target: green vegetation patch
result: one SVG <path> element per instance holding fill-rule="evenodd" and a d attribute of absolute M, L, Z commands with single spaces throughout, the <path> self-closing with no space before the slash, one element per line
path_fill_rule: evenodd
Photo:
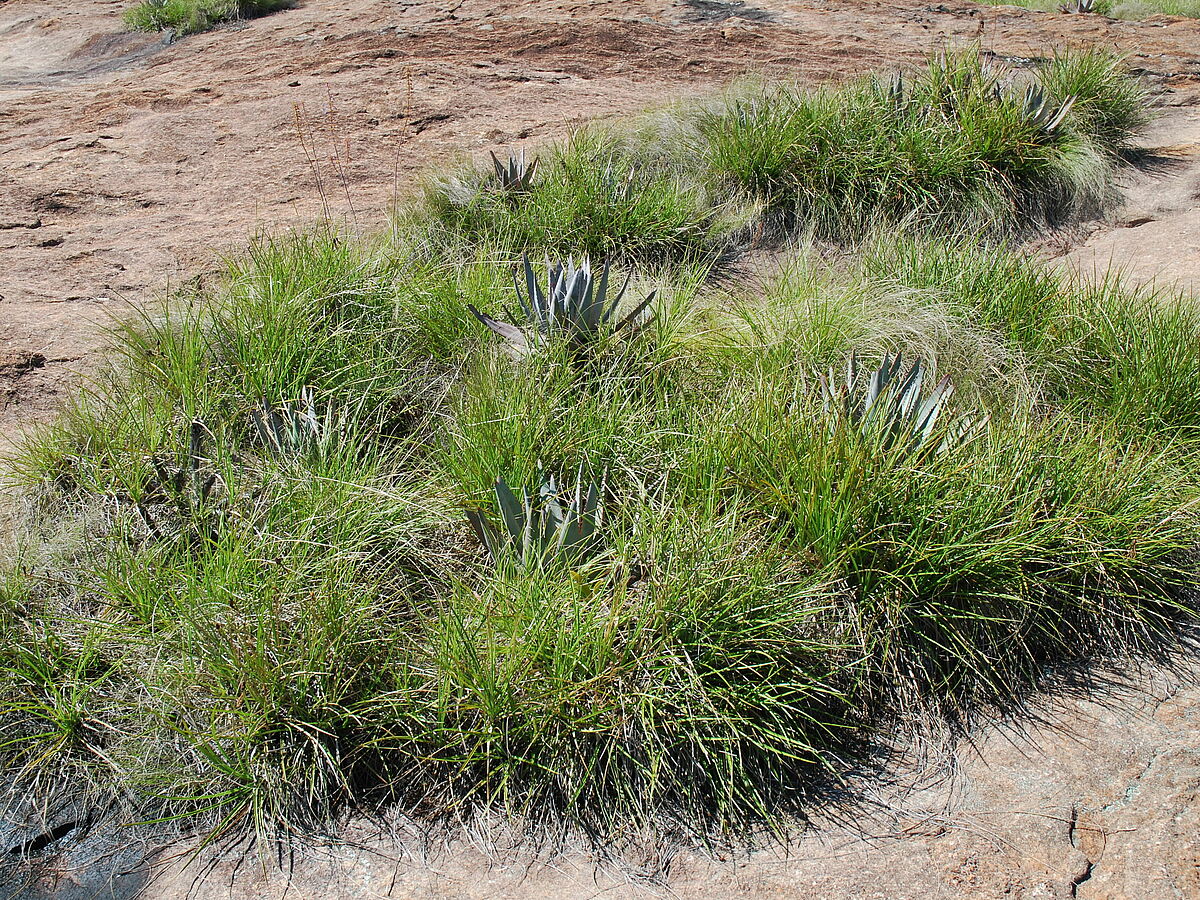
<path fill-rule="evenodd" d="M 465 306 L 515 303 L 507 273 L 491 262 L 435 263 L 411 245 L 368 247 L 329 233 L 258 243 L 217 294 L 178 304 L 117 334 L 119 353 L 107 375 L 18 460 L 43 522 L 4 582 L 2 732 L 9 767 L 123 785 L 152 815 L 315 829 L 348 804 L 393 802 L 428 819 L 503 810 L 535 826 L 568 823 L 599 837 L 619 834 L 633 822 L 696 832 L 747 827 L 800 810 L 806 786 L 880 727 L 913 727 L 928 716 L 965 722 L 978 710 L 1009 706 L 1060 664 L 1153 649 L 1194 613 L 1196 401 L 1200 314 L 1194 300 L 1073 282 L 1004 250 L 911 238 L 879 242 L 851 271 L 800 252 L 762 291 L 698 292 L 696 279 L 664 280 L 636 330 L 562 333 L 519 351 L 487 330 Z"/>
<path fill-rule="evenodd" d="M 157 31 L 170 30 L 181 36 L 205 31 L 223 23 L 262 16 L 292 6 L 292 0 L 143 0 L 125 11 L 124 19 L 128 27 L 142 31 Z"/>
<path fill-rule="evenodd" d="M 1141 20 L 1156 16 L 1175 16 L 1189 18 L 1200 18 L 1200 3 L 1195 0 L 1065 0 L 983 0 L 994 5 L 1006 5 L 1047 12 L 1055 12 L 1071 15 L 1092 15 L 1118 19 Z"/>
<path fill-rule="evenodd" d="M 1110 198 L 1112 174 L 1122 151 L 1147 120 L 1143 91 L 1112 55 L 1088 50 L 1057 56 L 1032 74 L 1009 72 L 986 63 L 976 50 L 937 56 L 923 72 L 814 90 L 786 84 L 747 84 L 707 104 L 683 104 L 627 129 L 586 129 L 539 159 L 519 162 L 529 175 L 505 175 L 504 163 L 433 179 L 422 202 L 404 212 L 444 248 L 495 246 L 510 254 L 525 251 L 616 255 L 642 264 L 715 259 L 734 250 L 802 233 L 848 243 L 888 224 L 934 230 L 984 227 L 1000 236 L 1097 212 Z"/>
<path fill-rule="evenodd" d="M 399 219 L 388 236 L 364 241 L 325 229 L 254 243 L 218 286 L 150 310 L 113 331 L 114 354 L 57 422 L 30 439 L 15 463 L 30 505 L 28 534 L 0 568 L 0 749 L 14 784 L 38 791 L 119 791 L 138 817 L 273 835 L 328 828 L 347 809 L 395 806 L 417 823 L 470 822 L 499 812 L 540 836 L 573 828 L 602 841 L 647 831 L 725 840 L 802 816 L 809 790 L 844 771 L 879 731 L 913 731 L 1011 709 L 1066 665 L 1127 658 L 1169 646 L 1195 617 L 1200 306 L 1194 298 L 1071 279 L 995 242 L 930 232 L 951 197 L 928 187 L 896 206 L 865 168 L 846 175 L 833 141 L 827 182 L 807 168 L 799 131 L 781 165 L 770 162 L 753 116 L 850 116 L 844 98 L 911 115 L 988 133 L 994 160 L 1014 150 L 979 121 L 1020 129 L 1043 162 L 992 181 L 1041 210 L 1067 181 L 1038 182 L 1049 148 L 1086 145 L 1088 160 L 1111 160 L 1139 117 L 1113 70 L 1060 59 L 1045 70 L 1043 92 L 1071 84 L 1069 100 L 1007 95 L 957 63 L 935 66 L 922 86 L 866 84 L 758 107 L 746 100 L 672 114 L 618 139 L 590 130 L 539 163 L 498 160 L 461 206 L 438 194 Z M 737 245 L 724 229 L 817 226 L 848 209 L 859 252 L 831 256 L 802 241 L 754 279 L 713 279 L 719 256 Z M 732 133 L 761 150 L 753 177 L 715 149 Z M 668 133 L 694 140 L 691 169 L 665 162 Z M 865 209 L 913 223 L 909 231 L 869 229 Z M 549 264 L 514 254 L 523 248 L 555 253 Z M 845 160 L 869 158 L 879 132 Z"/>

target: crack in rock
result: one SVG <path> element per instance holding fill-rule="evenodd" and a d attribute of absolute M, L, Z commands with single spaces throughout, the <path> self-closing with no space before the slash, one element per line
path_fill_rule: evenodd
<path fill-rule="evenodd" d="M 1103 851 L 1097 854 L 1095 859 L 1083 849 L 1080 837 L 1079 808 L 1076 804 L 1072 804 L 1068 824 L 1068 840 L 1072 847 L 1083 856 L 1084 862 L 1080 869 L 1073 875 L 1068 887 L 1068 897 L 1077 898 L 1079 887 L 1092 878 Z M 1098 830 L 1093 826 L 1083 826 L 1084 830 Z"/>

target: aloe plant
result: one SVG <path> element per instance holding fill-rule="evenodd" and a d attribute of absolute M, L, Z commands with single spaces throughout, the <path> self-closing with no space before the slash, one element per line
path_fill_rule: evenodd
<path fill-rule="evenodd" d="M 628 288 L 629 278 L 615 295 L 610 296 L 609 287 L 610 268 L 606 262 L 597 280 L 586 256 L 577 267 L 572 259 L 552 265 L 547 260 L 548 282 L 545 291 L 540 285 L 527 256 L 523 260 L 524 286 L 519 273 L 514 275 L 514 284 L 525 320 L 524 327 L 497 320 L 468 304 L 470 311 L 486 326 L 521 352 L 545 344 L 554 338 L 563 337 L 578 345 L 588 345 L 607 333 L 615 333 L 635 323 L 656 296 L 652 290 L 624 319 L 616 319 L 616 311 Z"/>
<path fill-rule="evenodd" d="M 524 150 L 520 150 L 516 156 L 510 155 L 507 163 L 502 163 L 495 153 L 491 151 L 491 155 L 497 180 L 502 190 L 507 193 L 524 193 L 531 190 L 538 163 L 538 157 L 527 163 Z"/>
<path fill-rule="evenodd" d="M 312 389 L 307 387 L 301 390 L 299 398 L 273 408 L 264 399 L 257 409 L 251 410 L 251 419 L 259 438 L 269 451 L 278 456 L 302 452 L 325 446 L 334 432 L 329 416 L 323 420 L 316 413 Z"/>
<path fill-rule="evenodd" d="M 904 113 L 909 107 L 911 98 L 907 95 L 903 72 L 897 72 L 885 82 L 877 78 L 873 80 L 872 86 L 876 94 L 896 113 Z"/>
<path fill-rule="evenodd" d="M 542 567 L 559 562 L 578 563 L 594 545 L 594 537 L 602 516 L 600 487 L 593 481 L 584 491 L 581 465 L 575 491 L 564 506 L 554 477 L 544 478 L 535 495 L 524 487 L 519 498 L 501 477 L 496 480 L 494 491 L 501 527 L 497 527 L 481 508 L 468 511 L 467 516 L 476 533 L 496 564 L 511 560 L 528 567 Z"/>
<path fill-rule="evenodd" d="M 927 114 L 938 112 L 949 121 L 961 120 L 963 108 L 981 100 L 998 103 L 1003 101 L 1003 90 L 1000 73 L 986 62 L 981 62 L 978 67 L 967 67 L 960 64 L 953 55 L 943 52 L 930 72 L 930 77 L 924 92 L 927 97 L 925 104 Z"/>
<path fill-rule="evenodd" d="M 1023 104 L 1023 112 L 1030 123 L 1038 130 L 1046 134 L 1051 134 L 1060 127 L 1073 106 L 1075 98 L 1069 97 L 1056 108 L 1047 96 L 1041 85 L 1033 84 L 1026 88 Z"/>
<path fill-rule="evenodd" d="M 960 416 L 948 427 L 936 428 L 955 389 L 947 376 L 942 377 L 927 394 L 923 395 L 929 372 L 920 359 L 902 374 L 902 354 L 886 354 L 882 364 L 864 379 L 859 371 L 857 355 L 850 356 L 843 383 L 835 388 L 836 376 L 831 368 L 828 376 L 820 378 L 825 412 L 830 418 L 830 431 L 848 428 L 856 432 L 869 447 L 883 455 L 895 453 L 903 457 L 925 453 L 930 450 L 943 452 L 964 441 L 980 429 L 985 420 Z"/>

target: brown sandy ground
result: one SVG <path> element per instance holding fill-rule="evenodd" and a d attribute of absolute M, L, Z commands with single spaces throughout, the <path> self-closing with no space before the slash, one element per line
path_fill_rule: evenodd
<path fill-rule="evenodd" d="M 121 32 L 119 16 L 127 0 L 0 0 L 0 450 L 29 424 L 48 417 L 103 343 L 102 327 L 110 315 L 219 268 L 219 253 L 243 246 L 249 233 L 332 217 L 355 227 L 376 227 L 417 171 L 438 160 L 559 139 L 579 122 L 709 91 L 746 72 L 824 80 L 913 63 L 942 44 L 976 41 L 999 58 L 1021 59 L 1087 43 L 1124 50 L 1154 90 L 1161 117 L 1146 135 L 1147 164 L 1125 175 L 1126 204 L 1108 220 L 1050 237 L 1042 249 L 1086 270 L 1114 263 L 1138 279 L 1200 284 L 1200 22 L 1166 18 L 1133 23 L 952 2 L 637 0 L 460 0 L 302 0 L 293 11 L 177 42 Z M 294 860 L 291 884 L 277 869 L 215 857 L 209 869 L 164 858 L 146 896 L 532 898 L 645 896 L 847 898 L 1200 898 L 1200 688 L 1161 673 L 1122 693 L 1093 684 L 1092 696 L 1061 698 L 1045 710 L 1045 724 L 988 728 L 942 778 L 897 776 L 903 788 L 866 785 L 877 797 L 828 820 L 796 840 L 789 852 L 764 851 L 723 861 L 685 853 L 647 864 L 658 880 L 611 872 L 580 852 L 536 863 L 453 845 L 426 858 L 398 855 L 399 844 L 351 827 L 352 842 Z M 94 888 L 76 883 L 70 851 L 34 896 L 91 896 Z"/>

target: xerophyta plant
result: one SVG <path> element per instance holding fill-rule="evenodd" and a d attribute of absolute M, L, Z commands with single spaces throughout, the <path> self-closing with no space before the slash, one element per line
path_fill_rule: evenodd
<path fill-rule="evenodd" d="M 156 457 L 151 460 L 156 479 L 149 484 L 145 496 L 136 503 L 137 510 L 153 537 L 160 540 L 164 538 L 164 527 L 150 511 L 150 503 L 168 501 L 174 508 L 181 532 L 186 532 L 193 542 L 211 540 L 215 534 L 224 511 L 218 490 L 224 486 L 218 473 L 205 473 L 202 446 L 207 429 L 203 422 L 195 420 L 190 424 L 187 463 L 180 467 L 172 467 L 163 459 Z"/>
<path fill-rule="evenodd" d="M 891 108 L 898 113 L 906 110 L 910 99 L 906 94 L 906 88 L 902 72 L 898 72 L 885 83 L 877 79 L 872 83 L 876 90 L 886 101 Z"/>
<path fill-rule="evenodd" d="M 1023 111 L 1029 122 L 1039 131 L 1045 134 L 1051 134 L 1059 128 L 1070 112 L 1075 102 L 1075 97 L 1068 97 L 1056 108 L 1040 84 L 1031 84 L 1026 88 L 1023 104 Z"/>
<path fill-rule="evenodd" d="M 602 517 L 601 486 L 593 481 L 584 488 L 582 464 L 577 475 L 576 488 L 572 496 L 563 497 L 553 475 L 543 479 L 535 494 L 523 487 L 519 498 L 500 476 L 494 485 L 495 511 L 500 523 L 498 528 L 483 509 L 468 510 L 467 517 L 497 567 L 512 562 L 526 568 L 546 568 L 557 564 L 578 565 L 596 550 L 596 532 Z"/>
<path fill-rule="evenodd" d="M 497 182 L 502 191 L 506 193 L 527 193 L 532 187 L 538 163 L 537 157 L 527 163 L 524 150 L 520 150 L 518 154 L 509 156 L 507 163 L 502 163 L 495 153 L 491 152 Z"/>
<path fill-rule="evenodd" d="M 514 283 L 525 321 L 524 327 L 496 320 L 469 304 L 469 309 L 482 323 L 519 351 L 526 352 L 532 347 L 544 345 L 557 338 L 564 338 L 581 347 L 592 344 L 605 335 L 618 332 L 635 324 L 653 300 L 656 292 L 650 291 L 627 316 L 618 320 L 615 314 L 628 289 L 629 275 L 619 291 L 609 295 L 610 266 L 605 262 L 598 279 L 594 276 L 589 260 L 585 256 L 577 267 L 573 259 L 551 265 L 547 260 L 548 279 L 546 290 L 540 285 L 527 256 L 523 256 L 524 286 L 519 273 L 514 273 Z"/>
<path fill-rule="evenodd" d="M 257 408 L 251 411 L 251 419 L 256 433 L 266 449 L 276 456 L 285 456 L 328 448 L 336 432 L 331 414 L 327 412 L 324 418 L 317 415 L 312 387 L 305 387 L 297 400 L 285 402 L 277 407 L 273 407 L 264 399 Z"/>
<path fill-rule="evenodd" d="M 847 430 L 857 434 L 869 449 L 880 454 L 909 458 L 947 451 L 971 438 L 985 426 L 986 418 L 960 416 L 939 429 L 938 425 L 948 407 L 954 388 L 948 376 L 944 376 L 927 392 L 923 391 L 930 374 L 924 363 L 918 359 L 903 373 L 902 354 L 898 352 L 894 355 L 886 354 L 880 366 L 865 376 L 859 370 L 857 355 L 852 354 L 847 364 L 844 380 L 835 387 L 836 376 L 832 370 L 820 379 L 825 414 L 829 417 L 829 428 L 832 433 Z"/>

